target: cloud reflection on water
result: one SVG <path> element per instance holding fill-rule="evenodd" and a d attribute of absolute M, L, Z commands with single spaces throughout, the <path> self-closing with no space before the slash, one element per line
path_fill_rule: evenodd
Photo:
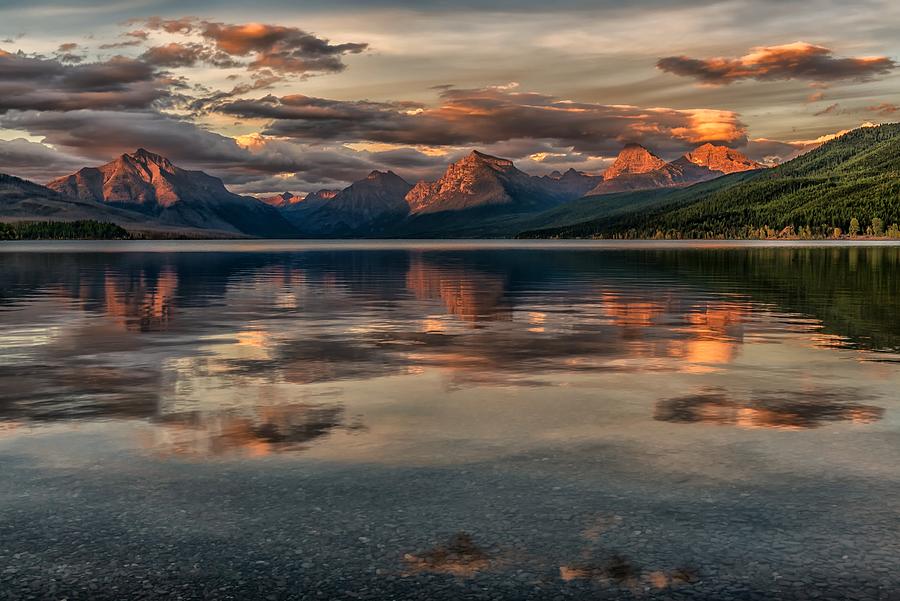
<path fill-rule="evenodd" d="M 507 251 L 385 251 L 274 253 L 197 253 L 100 255 L 6 254 L 0 267 L 0 419 L 10 423 L 111 419 L 146 420 L 160 428 L 159 446 L 183 454 L 262 453 L 303 450 L 337 430 L 349 430 L 340 396 L 327 404 L 305 402 L 303 393 L 310 387 L 434 373 L 442 376 L 447 390 L 487 386 L 521 389 L 538 386 L 563 390 L 573 378 L 621 374 L 624 378 L 664 372 L 706 378 L 733 368 L 749 339 L 781 346 L 786 335 L 812 342 L 825 336 L 818 312 L 827 315 L 842 337 L 865 342 L 868 332 L 858 323 L 835 319 L 834 307 L 808 299 L 804 319 L 773 310 L 771 279 L 763 291 L 765 304 L 731 290 L 729 281 L 758 276 L 772 261 L 766 253 L 746 262 L 700 261 L 700 254 Z M 748 399 L 717 390 L 666 398 L 656 404 L 655 420 L 676 423 L 709 423 L 768 428 L 811 428 L 840 421 L 867 423 L 882 418 L 883 411 L 861 392 L 778 392 L 777 388 Z M 774 298 L 794 310 L 801 301 L 795 292 Z"/>
<path fill-rule="evenodd" d="M 753 398 L 733 400 L 726 391 L 713 389 L 690 395 L 662 400 L 657 403 L 654 416 L 656 420 L 677 423 L 704 423 L 735 426 L 746 428 L 807 429 L 816 428 L 832 422 L 846 421 L 858 424 L 867 424 L 882 419 L 884 408 L 859 402 L 867 400 L 864 393 L 858 389 L 793 391 L 788 390 L 763 392 Z"/>

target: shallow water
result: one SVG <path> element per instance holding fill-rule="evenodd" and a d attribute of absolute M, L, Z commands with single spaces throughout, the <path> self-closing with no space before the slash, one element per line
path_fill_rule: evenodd
<path fill-rule="evenodd" d="M 214 243 L 25 243 L 0 248 L 0 598 L 310 598 L 537 599 L 570 598 L 900 599 L 900 246 L 641 243 Z"/>

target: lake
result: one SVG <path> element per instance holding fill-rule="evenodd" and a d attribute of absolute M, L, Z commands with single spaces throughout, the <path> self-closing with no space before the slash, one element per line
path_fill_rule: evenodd
<path fill-rule="evenodd" d="M 224 242 L 17 243 L 0 248 L 0 599 L 198 599 L 900 599 L 900 247 L 886 244 L 394 242 Z"/>

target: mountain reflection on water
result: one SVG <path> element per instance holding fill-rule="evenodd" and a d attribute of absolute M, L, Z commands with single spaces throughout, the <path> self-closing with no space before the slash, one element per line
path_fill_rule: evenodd
<path fill-rule="evenodd" d="M 131 420 L 150 425 L 152 449 L 182 455 L 258 454 L 309 449 L 338 433 L 363 440 L 381 417 L 366 415 L 366 402 L 396 403 L 397 411 L 441 402 L 441 396 L 464 390 L 490 403 L 489 392 L 539 389 L 556 398 L 591 389 L 598 403 L 608 405 L 630 392 L 648 395 L 641 410 L 647 422 L 804 430 L 836 423 L 867 425 L 884 417 L 888 386 L 869 386 L 873 369 L 890 370 L 900 343 L 900 249 L 891 247 L 640 250 L 484 249 L 323 249 L 276 252 L 95 253 L 11 252 L 0 254 L 0 416 L 5 430 L 100 420 Z M 584 414 L 571 416 L 571 428 L 591 419 Z M 518 411 L 512 403 L 496 410 L 508 416 Z M 897 376 L 881 371 L 882 383 Z M 846 382 L 836 391 L 830 378 Z"/>

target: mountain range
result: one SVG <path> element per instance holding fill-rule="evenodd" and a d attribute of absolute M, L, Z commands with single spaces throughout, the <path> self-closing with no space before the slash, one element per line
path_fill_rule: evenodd
<path fill-rule="evenodd" d="M 845 179 L 858 172 L 864 163 L 854 160 L 867 149 L 851 141 L 860 136 L 893 141 L 897 124 L 859 129 L 777 168 L 768 169 L 731 148 L 706 143 L 669 163 L 638 144 L 628 144 L 601 176 L 571 170 L 536 177 L 519 170 L 512 161 L 475 151 L 450 164 L 440 179 L 412 184 L 393 172 L 374 171 L 342 190 L 325 189 L 305 195 L 289 193 L 259 199 L 230 193 L 221 180 L 200 171 L 183 170 L 164 157 L 141 148 L 98 167 L 87 167 L 41 186 L 9 176 L 0 176 L 0 221 L 70 221 L 87 219 L 115 223 L 131 231 L 203 237 L 509 237 L 525 232 L 527 236 L 621 235 L 620 226 L 639 236 L 651 235 L 648 215 L 660 215 L 675 207 L 698 206 L 715 195 L 714 210 L 728 206 L 729 215 L 743 224 L 762 190 L 772 191 L 775 201 L 790 204 L 790 194 L 815 179 L 821 193 L 828 193 L 824 182 L 833 181 L 837 169 Z M 831 158 L 814 171 L 798 171 L 798 166 L 812 160 L 825 151 Z M 743 204 L 736 207 L 721 199 L 726 194 L 742 193 Z M 668 228 L 678 235 L 667 217 L 652 229 L 652 236 Z M 707 236 L 731 226 L 730 222 L 708 223 Z M 873 183 L 883 163 L 853 185 Z M 759 227 L 783 222 L 773 217 Z M 837 154 L 831 148 L 853 148 Z M 844 216 L 828 213 L 825 220 Z M 844 162 L 836 166 L 837 155 Z"/>
<path fill-rule="evenodd" d="M 719 177 L 724 174 L 764 168 L 764 166 L 748 159 L 742 154 L 730 148 L 705 144 L 675 160 L 667 163 L 640 145 L 630 143 L 619 155 L 616 160 L 603 174 L 603 181 L 598 183 L 587 195 L 598 195 L 637 190 L 655 189 L 689 185 Z"/>
<path fill-rule="evenodd" d="M 83 201 L 91 201 L 142 214 L 151 220 L 165 226 L 214 231 L 259 237 L 291 237 L 295 230 L 278 210 L 259 200 L 234 194 L 228 191 L 221 180 L 199 171 L 188 171 L 175 166 L 166 158 L 143 149 L 130 154 L 124 154 L 101 167 L 86 167 L 71 175 L 54 180 L 47 184 L 47 188 L 67 197 Z"/>
<path fill-rule="evenodd" d="M 900 156 L 900 123 L 859 128 L 829 141 L 803 155 L 771 169 L 737 172 L 684 188 L 665 188 L 584 198 L 568 205 L 565 212 L 547 212 L 528 223 L 517 223 L 521 237 L 685 238 L 832 237 L 837 233 L 867 233 L 900 236 Z"/>

